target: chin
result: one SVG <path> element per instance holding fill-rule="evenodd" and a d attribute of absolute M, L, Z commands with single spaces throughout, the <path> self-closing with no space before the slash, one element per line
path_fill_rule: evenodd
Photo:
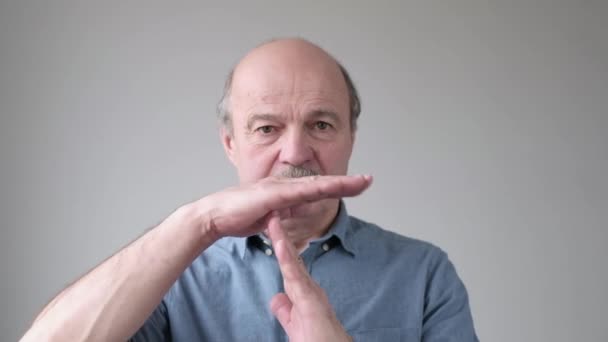
<path fill-rule="evenodd" d="M 320 213 L 322 207 L 318 201 L 313 203 L 307 203 L 291 208 L 290 218 L 294 219 L 310 217 Z"/>
<path fill-rule="evenodd" d="M 309 203 L 307 203 L 291 208 L 291 214 L 290 219 L 298 220 L 303 219 L 312 219 L 319 216 L 324 215 L 327 211 L 331 209 L 336 200 L 334 199 L 325 199 L 320 201 Z"/>

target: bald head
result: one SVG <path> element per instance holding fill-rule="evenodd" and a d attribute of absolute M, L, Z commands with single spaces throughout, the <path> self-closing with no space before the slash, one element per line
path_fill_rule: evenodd
<path fill-rule="evenodd" d="M 299 39 L 283 39 L 270 42 L 257 47 L 250 52 L 237 64 L 233 76 L 233 92 L 235 93 L 242 88 L 249 90 L 250 83 L 256 83 L 255 87 L 276 85 L 284 87 L 288 85 L 284 81 L 289 78 L 293 86 L 297 86 L 298 81 L 303 78 L 311 79 L 315 77 L 321 81 L 338 81 L 333 84 L 336 91 L 347 93 L 345 82 L 343 82 L 340 70 L 334 58 L 317 46 L 307 41 Z M 297 91 L 300 89 L 292 89 L 288 88 L 283 91 Z"/>
<path fill-rule="evenodd" d="M 255 48 L 243 57 L 228 76 L 225 86 L 223 96 L 218 106 L 218 116 L 223 125 L 231 132 L 232 122 L 231 117 L 236 102 L 251 96 L 262 96 L 267 97 L 280 96 L 296 92 L 321 92 L 333 97 L 338 101 L 345 101 L 350 115 L 350 124 L 353 131 L 356 127 L 356 121 L 360 112 L 360 103 L 356 89 L 346 70 L 328 53 L 316 45 L 303 39 L 291 38 L 270 41 Z"/>

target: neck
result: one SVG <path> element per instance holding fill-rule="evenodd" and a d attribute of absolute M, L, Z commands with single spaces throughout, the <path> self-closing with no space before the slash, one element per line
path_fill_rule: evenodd
<path fill-rule="evenodd" d="M 339 200 L 333 199 L 328 199 L 319 202 L 311 203 L 309 208 L 303 208 L 304 213 L 285 219 L 281 219 L 281 224 L 291 242 L 294 244 L 299 254 L 306 249 L 310 241 L 321 237 L 327 233 L 337 214 L 339 209 Z"/>

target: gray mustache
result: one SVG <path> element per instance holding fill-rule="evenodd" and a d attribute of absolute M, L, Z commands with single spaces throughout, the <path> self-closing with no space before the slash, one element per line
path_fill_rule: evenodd
<path fill-rule="evenodd" d="M 290 167 L 284 170 L 279 174 L 281 177 L 290 178 L 296 178 L 312 176 L 319 175 L 319 173 L 313 170 L 302 167 L 296 166 L 290 166 Z"/>

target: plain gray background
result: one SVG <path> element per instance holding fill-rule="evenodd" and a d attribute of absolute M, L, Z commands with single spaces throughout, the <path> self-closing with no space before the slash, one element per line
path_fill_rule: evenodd
<path fill-rule="evenodd" d="M 65 285 L 155 224 L 180 205 L 235 183 L 236 175 L 220 148 L 214 111 L 227 71 L 248 49 L 269 38 L 294 35 L 312 39 L 338 58 L 350 71 L 361 93 L 363 110 L 350 172 L 374 174 L 376 183 L 363 196 L 347 201 L 350 213 L 409 236 L 431 241 L 448 252 L 468 288 L 475 323 L 481 341 L 607 341 L 608 274 L 608 180 L 608 5 L 600 1 L 536 1 L 252 2 L 215 4 L 198 1 L 147 2 L 117 1 L 3 1 L 0 7 L 1 214 L 0 219 L 0 332 L 2 341 L 16 340 L 43 305 Z"/>

